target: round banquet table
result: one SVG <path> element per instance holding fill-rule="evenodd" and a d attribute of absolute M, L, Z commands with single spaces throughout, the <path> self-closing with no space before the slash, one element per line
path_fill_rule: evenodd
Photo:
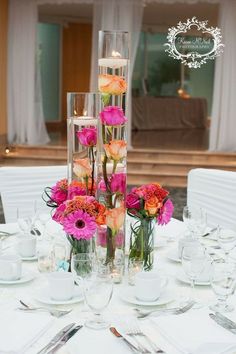
<path fill-rule="evenodd" d="M 181 264 L 168 259 L 169 252 L 177 248 L 178 240 L 184 234 L 184 224 L 178 220 L 172 219 L 169 225 L 162 228 L 158 227 L 157 236 L 157 246 L 155 249 L 155 256 L 154 269 L 160 272 L 169 278 L 168 290 L 173 297 L 173 301 L 163 307 L 170 307 L 174 306 L 189 295 L 190 291 L 190 286 L 181 282 L 176 279 L 176 274 L 181 268 Z M 131 352 L 127 345 L 120 339 L 115 337 L 108 329 L 98 330 L 87 329 L 85 326 L 76 333 L 57 353 L 84 354 L 128 354 Z M 35 278 L 30 282 L 24 284 L 3 286 L 5 285 L 0 285 L 0 316 L 2 310 L 13 309 L 19 306 L 19 299 L 34 305 L 41 304 L 35 300 L 34 294 L 46 285 L 46 274 L 40 274 L 37 269 L 37 262 L 29 262 L 23 261 L 23 270 L 35 272 Z M 36 354 L 43 346 L 47 344 L 56 333 L 67 324 L 74 322 L 77 324 L 83 324 L 92 314 L 83 302 L 80 302 L 72 305 L 54 306 L 60 308 L 69 308 L 74 310 L 71 313 L 61 318 L 53 318 L 50 327 L 42 335 L 24 354 Z M 109 305 L 104 312 L 104 317 L 109 320 L 111 324 L 115 326 L 123 321 L 132 321 L 135 317 L 134 305 L 128 303 L 122 300 L 119 295 L 123 288 L 128 286 L 126 274 L 122 283 L 114 286 L 113 296 Z M 181 354 L 160 332 L 150 317 L 139 321 L 141 328 L 147 331 L 152 338 L 166 353 L 173 354 Z M 210 286 L 199 286 L 195 288 L 200 301 L 207 305 L 215 299 L 215 298 Z M 0 225 L 0 230 L 8 231 L 12 231 L 16 225 L 13 224 Z M 166 242 L 168 235 L 174 237 L 175 242 Z M 4 252 L 10 253 L 14 252 L 14 245 Z M 158 246 L 159 240 L 164 240 L 165 246 L 162 241 Z M 230 300 L 236 303 L 234 297 Z M 11 237 L 11 244 L 15 243 Z"/>

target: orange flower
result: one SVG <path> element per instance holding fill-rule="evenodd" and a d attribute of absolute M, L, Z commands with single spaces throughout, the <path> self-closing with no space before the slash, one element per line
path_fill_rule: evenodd
<path fill-rule="evenodd" d="M 162 205 L 162 202 L 161 204 L 156 196 L 153 196 L 146 200 L 145 205 L 144 207 L 147 212 L 148 212 L 149 216 L 155 216 L 157 214 L 158 210 Z"/>
<path fill-rule="evenodd" d="M 120 207 L 116 208 L 107 210 L 106 215 L 106 225 L 112 230 L 112 234 L 115 235 L 119 230 L 123 224 L 124 223 L 125 215 L 125 209 L 123 205 Z"/>
<path fill-rule="evenodd" d="M 125 141 L 121 140 L 111 140 L 109 144 L 104 144 L 104 148 L 107 156 L 109 159 L 113 159 L 114 161 L 118 161 L 125 157 L 126 157 L 127 153 L 127 148 L 126 150 L 127 144 Z"/>
<path fill-rule="evenodd" d="M 106 222 L 106 217 L 105 212 L 106 214 L 106 209 L 104 205 L 100 204 L 98 206 L 98 214 L 96 218 L 96 221 L 98 225 L 104 225 Z"/>
<path fill-rule="evenodd" d="M 127 91 L 127 84 L 125 80 L 121 77 L 115 75 L 111 75 L 105 74 L 107 75 L 99 75 L 98 85 L 99 87 L 99 91 L 103 93 L 118 95 L 120 95 Z"/>
<path fill-rule="evenodd" d="M 77 177 L 87 177 L 91 175 L 92 170 L 90 165 L 88 157 L 83 159 L 76 159 L 74 162 L 74 166 L 73 171 Z"/>

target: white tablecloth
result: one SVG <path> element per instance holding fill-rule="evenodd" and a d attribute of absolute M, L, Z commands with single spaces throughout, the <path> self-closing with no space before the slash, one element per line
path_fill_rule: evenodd
<path fill-rule="evenodd" d="M 67 342 L 66 346 L 61 349 L 59 353 L 82 354 L 90 354 L 94 353 L 99 354 L 129 354 L 130 350 L 122 340 L 112 335 L 108 329 L 96 331 L 84 327 Z M 171 248 L 176 248 L 178 237 L 183 236 L 183 223 L 173 220 L 170 225 L 162 229 L 158 228 L 159 237 L 165 238 L 169 233 L 176 237 L 176 241 L 167 243 L 166 247 L 157 248 L 155 254 L 155 268 L 160 270 L 169 277 L 169 288 L 175 300 L 172 305 L 189 295 L 190 289 L 188 285 L 185 285 L 176 280 L 175 275 L 178 270 L 181 269 L 181 264 L 172 262 L 166 257 Z M 0 286 L 0 317 L 2 322 L 1 312 L 7 308 L 11 309 L 18 306 L 18 300 L 22 299 L 33 304 L 38 304 L 34 297 L 35 292 L 45 286 L 46 282 L 45 277 L 38 273 L 37 268 L 37 262 L 23 262 L 23 269 L 35 272 L 36 276 L 32 282 L 20 285 Z M 79 304 L 63 306 L 63 308 L 73 308 L 73 311 L 68 315 L 59 319 L 55 319 L 49 330 L 35 343 L 32 346 L 25 354 L 35 354 L 64 326 L 72 322 L 83 323 L 85 319 L 92 315 L 89 310 L 83 303 L 77 303 Z M 122 287 L 127 285 L 127 281 L 124 279 L 123 283 L 115 286 L 113 296 L 110 304 L 104 313 L 105 317 L 109 319 L 111 323 L 115 325 L 124 320 L 134 317 L 135 313 L 133 309 L 136 306 L 123 302 L 119 297 L 119 293 Z M 141 327 L 149 333 L 149 334 L 167 354 L 180 354 L 181 352 L 176 349 L 172 345 L 160 332 L 151 319 L 139 321 Z M 207 286 L 197 287 L 197 292 L 199 296 L 199 300 L 208 303 L 214 301 L 214 296 L 210 287 Z M 14 229 L 14 225 L 0 225 L 0 230 L 10 230 Z M 235 320 L 236 316 L 234 313 L 230 317 Z M 228 353 L 236 353 L 236 350 Z M 8 252 L 14 251 L 9 248 Z M 232 299 L 234 303 L 236 299 Z"/>

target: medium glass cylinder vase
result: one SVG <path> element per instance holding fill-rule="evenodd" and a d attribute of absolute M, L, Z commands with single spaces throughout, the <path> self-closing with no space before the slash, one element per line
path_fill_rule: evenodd
<path fill-rule="evenodd" d="M 125 227 L 125 219 L 126 211 L 125 206 L 126 184 L 126 163 L 127 151 L 126 130 L 127 116 L 126 118 L 127 101 L 126 97 L 128 80 L 128 69 L 129 61 L 128 57 L 129 47 L 129 37 L 127 32 L 115 32 L 101 31 L 99 34 L 99 61 L 98 59 L 99 71 L 98 86 L 101 94 L 100 101 L 98 124 L 97 167 L 97 197 L 100 203 L 103 203 L 107 209 L 105 225 L 98 229 L 96 247 L 98 258 L 104 263 L 109 265 L 114 278 L 117 283 L 121 281 L 122 275 L 124 269 Z"/>
<path fill-rule="evenodd" d="M 68 154 L 68 183 L 74 182 L 75 188 L 85 187 L 86 195 L 95 195 L 96 169 L 96 155 L 97 133 L 98 99 L 99 95 L 92 93 L 67 93 L 67 116 Z M 69 199 L 73 196 L 73 188 L 69 190 L 71 195 L 68 195 Z"/>

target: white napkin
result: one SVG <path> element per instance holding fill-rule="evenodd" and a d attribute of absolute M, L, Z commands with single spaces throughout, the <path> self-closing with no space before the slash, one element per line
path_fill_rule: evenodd
<path fill-rule="evenodd" d="M 175 315 L 152 318 L 152 322 L 157 326 L 161 334 L 177 349 L 182 353 L 187 354 L 217 354 L 230 353 L 230 349 L 236 348 L 236 336 L 220 326 L 213 320 L 209 316 L 209 312 L 204 309 L 199 310 L 193 310 L 181 315 Z"/>
<path fill-rule="evenodd" d="M 0 332 L 0 354 L 24 354 L 29 347 L 48 329 L 51 324 L 53 320 L 51 316 L 47 314 L 31 313 L 25 313 L 15 310 L 10 310 L 6 311 L 1 311 Z"/>
<path fill-rule="evenodd" d="M 170 222 L 168 224 L 161 226 L 156 224 L 156 235 L 159 237 L 171 237 L 176 238 L 183 235 L 186 229 L 186 227 L 183 222 L 180 221 L 176 219 L 172 218 Z"/>

